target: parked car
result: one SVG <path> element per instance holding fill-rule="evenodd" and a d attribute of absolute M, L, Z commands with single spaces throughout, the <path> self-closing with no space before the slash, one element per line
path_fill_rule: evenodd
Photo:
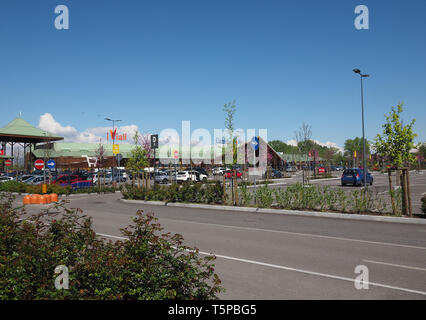
<path fill-rule="evenodd" d="M 282 174 L 281 171 L 272 168 L 271 171 L 272 178 L 282 178 Z"/>
<path fill-rule="evenodd" d="M 159 172 L 155 175 L 154 180 L 154 182 L 157 183 L 162 184 L 160 183 L 166 184 L 170 182 L 170 177 L 168 173 L 166 172 Z"/>
<path fill-rule="evenodd" d="M 341 179 L 341 183 L 343 187 L 347 184 L 358 185 L 363 185 L 364 183 L 364 173 L 363 169 L 355 168 L 351 168 L 353 169 L 346 169 L 342 174 Z M 367 173 L 366 182 L 371 185 L 373 184 L 373 177 L 368 171 Z"/>
<path fill-rule="evenodd" d="M 103 184 L 112 184 L 113 181 L 112 174 L 108 173 L 103 174 L 103 173 L 98 174 L 100 175 L 96 174 L 94 176 L 92 181 L 94 185 L 98 183 L 98 179 L 100 179 L 100 183 Z"/>
<path fill-rule="evenodd" d="M 287 166 L 285 170 L 287 170 L 285 171 L 289 173 L 293 172 L 296 172 L 297 170 L 298 169 L 294 166 L 289 166 L 291 165 Z"/>
<path fill-rule="evenodd" d="M 33 185 L 39 185 L 44 183 L 44 176 L 35 176 L 34 178 L 29 181 L 27 180 L 26 184 L 27 183 Z M 49 183 L 49 178 L 46 174 L 46 183 Z"/>
<path fill-rule="evenodd" d="M 196 171 L 178 171 L 176 177 L 176 181 L 179 183 L 190 181 L 197 181 L 197 175 Z"/>
<path fill-rule="evenodd" d="M 223 167 L 218 167 L 220 168 L 214 168 L 212 171 L 213 175 L 223 175 L 227 169 Z"/>
<path fill-rule="evenodd" d="M 234 171 L 232 170 L 227 170 L 226 172 L 225 170 L 224 177 L 226 178 L 230 178 L 234 176 Z M 237 178 L 241 178 L 242 177 L 242 173 L 239 171 L 235 171 L 235 174 Z"/>
<path fill-rule="evenodd" d="M 1 176 L 0 177 L 0 182 L 14 181 L 12 180 L 14 180 L 13 177 Z"/>
<path fill-rule="evenodd" d="M 93 184 L 92 180 L 86 180 L 82 179 L 77 175 L 61 175 L 55 179 L 50 183 L 55 184 L 57 184 L 63 186 L 70 186 L 73 188 L 78 188 L 89 187 L 93 185 Z"/>
<path fill-rule="evenodd" d="M 192 169 L 196 171 L 197 171 L 201 174 L 206 176 L 208 178 L 209 175 L 206 169 L 205 168 L 197 167 Z"/>

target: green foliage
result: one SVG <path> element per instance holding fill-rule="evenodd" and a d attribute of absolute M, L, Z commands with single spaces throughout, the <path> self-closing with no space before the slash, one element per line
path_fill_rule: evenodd
<path fill-rule="evenodd" d="M 248 206 L 251 204 L 253 197 L 253 196 L 248 189 L 246 184 L 242 184 L 240 189 L 241 199 L 241 205 L 244 206 Z"/>
<path fill-rule="evenodd" d="M 171 202 L 188 202 L 195 203 L 218 204 L 222 204 L 223 189 L 219 181 L 214 183 L 202 184 L 194 184 L 188 183 L 181 185 L 176 184 L 169 186 L 164 186 L 156 185 L 150 189 L 142 188 L 132 185 L 125 185 L 122 189 L 122 193 L 125 199 L 142 200 L 151 200 Z"/>
<path fill-rule="evenodd" d="M 363 154 L 363 139 L 358 137 L 357 137 L 353 139 L 347 139 L 344 144 L 344 148 L 345 154 L 348 158 L 353 159 L 355 150 L 357 154 L 358 155 L 356 155 L 358 159 L 361 159 Z M 366 138 L 365 142 L 367 159 L 370 152 L 370 144 L 368 140 Z"/>
<path fill-rule="evenodd" d="M 263 185 L 256 190 L 256 202 L 258 206 L 258 207 L 265 208 L 270 208 L 274 200 L 274 194 L 271 188 L 268 188 L 268 185 Z"/>
<path fill-rule="evenodd" d="M 367 192 L 359 190 L 353 190 L 348 196 L 342 188 L 337 190 L 326 186 L 304 186 L 300 183 L 296 183 L 285 188 L 277 188 L 274 190 L 275 198 L 278 207 L 283 209 L 300 210 L 335 211 L 353 213 L 363 213 L 368 212 L 383 213 L 387 213 L 387 207 L 383 198 L 377 192 L 370 189 Z"/>
<path fill-rule="evenodd" d="M 99 192 L 104 193 L 115 192 L 117 189 L 114 187 L 101 187 L 101 188 L 93 186 L 84 188 L 74 189 L 70 186 L 62 186 L 54 184 L 47 184 L 47 193 L 55 193 L 59 195 L 64 194 L 93 193 L 97 193 Z M 25 193 L 34 194 L 42 194 L 42 185 L 29 185 L 21 182 L 15 181 L 8 181 L 6 182 L 0 183 L 0 191 L 7 192 Z"/>
<path fill-rule="evenodd" d="M 416 159 L 414 155 L 410 153 L 410 150 L 415 147 L 413 140 L 418 135 L 413 132 L 414 118 L 409 124 L 404 125 L 400 115 L 403 111 L 403 104 L 398 104 L 396 108 L 392 106 L 392 110 L 387 116 L 385 114 L 386 122 L 383 126 L 383 135 L 377 134 L 375 142 L 375 147 L 379 155 L 386 158 L 393 167 L 401 167 L 410 163 L 414 163 Z"/>
<path fill-rule="evenodd" d="M 142 147 L 142 146 L 138 144 L 139 139 L 139 135 L 137 131 L 135 131 L 135 133 L 134 138 L 133 136 L 135 146 L 131 149 L 129 158 L 128 159 L 126 165 L 126 169 L 128 169 L 134 176 L 139 174 L 140 169 L 145 167 L 149 165 L 149 162 L 147 158 L 147 150 Z"/>
<path fill-rule="evenodd" d="M 201 258 L 197 249 L 185 246 L 181 235 L 163 234 L 160 226 L 152 215 L 138 211 L 132 225 L 122 230 L 123 235 L 128 241 L 108 241 L 98 237 L 93 229 L 91 218 L 82 214 L 81 210 L 67 209 L 63 204 L 59 205 L 51 212 L 46 212 L 30 216 L 23 216 L 24 212 L 12 207 L 13 198 L 0 198 L 0 299 L 100 299 L 141 299 L 145 300 L 160 299 L 216 299 L 221 290 L 219 277 L 214 273 L 213 256 Z M 69 290 L 57 290 L 54 285 L 56 275 L 53 270 L 60 265 L 65 265 L 69 270 Z"/>
<path fill-rule="evenodd" d="M 295 146 L 293 146 L 289 145 L 282 141 L 278 140 L 271 140 L 273 141 L 269 141 L 269 145 L 277 152 L 282 152 L 285 154 L 297 154 L 298 152 L 298 148 Z"/>

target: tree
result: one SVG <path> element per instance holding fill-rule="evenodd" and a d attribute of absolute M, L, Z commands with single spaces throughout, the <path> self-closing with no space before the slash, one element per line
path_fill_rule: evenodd
<path fill-rule="evenodd" d="M 237 138 L 233 136 L 235 130 L 234 117 L 234 116 L 236 112 L 236 108 L 235 99 L 232 103 L 230 102 L 224 105 L 223 110 L 226 114 L 224 123 L 227 130 L 229 136 L 232 141 L 228 146 L 230 149 L 232 143 L 233 164 L 236 164 L 237 160 Z M 224 151 L 223 149 L 223 153 L 224 155 Z"/>
<path fill-rule="evenodd" d="M 409 152 L 414 148 L 414 138 L 418 135 L 413 132 L 414 118 L 409 124 L 404 125 L 400 115 L 403 111 L 403 104 L 399 103 L 396 108 L 393 106 L 391 111 L 387 116 L 385 113 L 386 123 L 382 125 L 383 129 L 382 135 L 378 134 L 375 140 L 375 148 L 378 154 L 386 158 L 391 166 L 397 169 L 416 161 L 416 157 Z M 406 203 L 406 199 L 410 199 L 409 191 L 407 189 L 410 185 L 405 186 L 405 179 L 403 179 L 403 204 Z M 389 184 L 392 204 L 394 215 L 395 211 L 391 178 L 389 170 Z M 408 171 L 402 175 L 409 174 Z M 412 206 L 408 203 L 410 207 Z"/>
<path fill-rule="evenodd" d="M 298 152 L 301 156 L 304 155 L 308 158 L 309 153 L 312 149 L 313 143 L 314 143 L 311 139 L 312 135 L 311 126 L 303 122 L 301 128 L 300 126 L 299 130 L 295 131 L 295 139 L 297 143 Z M 308 182 L 309 184 L 309 180 L 308 178 Z"/>
<path fill-rule="evenodd" d="M 361 160 L 363 155 L 363 139 L 358 137 L 353 138 L 355 139 L 347 139 L 344 144 L 344 146 L 345 156 L 350 160 L 355 158 L 355 151 L 356 153 L 356 159 Z M 367 139 L 365 141 L 367 159 L 370 152 L 370 144 Z"/>
<path fill-rule="evenodd" d="M 404 125 L 400 115 L 403 111 L 403 104 L 398 104 L 396 108 L 392 106 L 392 110 L 387 116 L 385 114 L 386 122 L 383 126 L 383 135 L 377 134 L 375 142 L 375 148 L 377 153 L 385 157 L 393 167 L 401 167 L 410 163 L 414 163 L 416 159 L 414 155 L 409 152 L 415 147 L 414 142 L 414 138 L 418 135 L 413 132 L 414 118 L 409 124 Z"/>
<path fill-rule="evenodd" d="M 97 162 L 96 162 L 98 169 L 97 177 L 98 187 L 100 188 L 101 179 L 100 174 L 101 173 L 99 169 L 104 167 L 105 155 L 105 151 L 103 146 L 100 141 L 99 144 L 98 149 L 95 150 L 95 155 L 97 159 Z M 105 175 L 104 177 L 104 185 L 105 183 Z"/>
<path fill-rule="evenodd" d="M 295 146 L 289 145 L 286 143 L 282 141 L 278 140 L 271 140 L 273 141 L 269 141 L 269 145 L 276 151 L 278 152 L 282 152 L 285 154 L 295 154 L 298 152 L 298 148 Z"/>
<path fill-rule="evenodd" d="M 132 174 L 134 178 L 137 174 L 138 180 L 138 185 L 140 188 L 140 169 L 149 165 L 149 162 L 147 158 L 147 150 L 142 147 L 139 143 L 139 135 L 137 131 L 136 130 L 133 138 L 135 146 L 134 147 L 130 152 L 130 155 L 128 160 L 126 164 L 126 167 Z"/>

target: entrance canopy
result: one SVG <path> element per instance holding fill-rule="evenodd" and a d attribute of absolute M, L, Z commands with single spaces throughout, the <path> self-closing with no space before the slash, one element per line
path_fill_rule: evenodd
<path fill-rule="evenodd" d="M 21 118 L 16 118 L 4 127 L 0 129 L 0 141 L 8 143 L 10 142 L 25 143 L 31 143 L 33 144 L 42 142 L 63 140 L 65 138 L 58 136 L 56 136 L 51 133 L 47 131 L 42 130 L 33 126 L 23 119 Z"/>
<path fill-rule="evenodd" d="M 11 158 L 13 162 L 13 149 L 15 144 L 21 145 L 24 150 L 24 166 L 26 170 L 28 168 L 27 164 L 27 160 L 26 149 L 29 145 L 31 151 L 32 146 L 35 146 L 35 144 L 43 142 L 45 143 L 49 143 L 53 141 L 63 140 L 65 138 L 58 136 L 54 135 L 47 131 L 42 130 L 33 126 L 23 119 L 19 117 L 15 119 L 8 124 L 4 127 L 0 129 L 0 145 L 3 152 L 3 156 L 7 158 L 6 149 L 7 144 L 11 145 L 10 146 L 10 154 L 8 158 Z"/>

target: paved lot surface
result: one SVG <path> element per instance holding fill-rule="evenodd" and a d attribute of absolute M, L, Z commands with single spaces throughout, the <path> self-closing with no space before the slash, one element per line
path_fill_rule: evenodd
<path fill-rule="evenodd" d="M 167 231 L 183 234 L 187 245 L 198 247 L 203 253 L 212 253 L 217 256 L 216 270 L 227 291 L 220 296 L 229 299 L 426 299 L 426 226 L 360 221 L 343 221 L 336 219 L 288 216 L 230 211 L 225 212 L 207 209 L 182 208 L 124 203 L 119 201 L 121 194 L 71 196 L 69 206 L 83 209 L 84 213 L 93 217 L 96 231 L 107 238 L 118 239 L 121 235 L 119 229 L 130 224 L 130 219 L 139 208 L 154 213 Z M 359 264 L 369 267 L 369 290 L 359 290 L 354 287 L 355 269 Z M 41 208 L 40 204 L 28 208 L 31 213 Z"/>

